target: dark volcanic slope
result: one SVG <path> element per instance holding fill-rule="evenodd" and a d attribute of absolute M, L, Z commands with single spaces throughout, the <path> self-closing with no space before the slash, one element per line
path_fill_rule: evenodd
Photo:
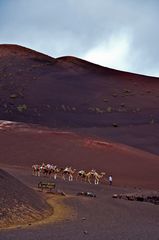
<path fill-rule="evenodd" d="M 31 189 L 26 186 L 18 180 L 4 171 L 0 169 L 0 228 L 3 227 L 9 227 L 7 226 L 30 222 L 43 218 L 43 216 L 48 214 L 49 210 L 50 210 L 48 205 L 42 200 L 38 194 Z"/>
<path fill-rule="evenodd" d="M 114 70 L 98 66 L 77 58 L 71 57 L 63 57 L 58 59 L 54 59 L 45 55 L 36 52 L 19 46 L 9 45 L 0 45 L 0 90 L 1 102 L 0 115 L 1 119 L 19 120 L 42 123 L 57 127 L 102 126 L 110 126 L 114 121 L 120 124 L 141 123 L 149 123 L 158 114 L 159 92 L 158 94 L 159 79 L 155 78 L 132 74 Z"/>
<path fill-rule="evenodd" d="M 15 45 L 0 45 L 0 119 L 38 123 L 54 127 L 72 128 L 89 127 L 103 127 L 111 128 L 114 126 L 146 125 L 155 124 L 158 129 L 159 110 L 158 112 L 159 98 L 159 79 L 157 78 L 128 73 L 107 68 L 102 67 L 74 57 L 63 57 L 56 59 L 26 48 Z M 143 137 L 141 132 L 140 137 Z"/>

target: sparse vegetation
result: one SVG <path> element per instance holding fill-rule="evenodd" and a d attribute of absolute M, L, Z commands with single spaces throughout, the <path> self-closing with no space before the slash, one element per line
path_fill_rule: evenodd
<path fill-rule="evenodd" d="M 77 109 L 74 105 L 73 107 L 68 105 L 66 107 L 63 103 L 60 107 L 60 109 L 61 109 L 66 112 L 70 112 L 74 111 L 74 113 Z M 56 110 L 58 110 L 58 107 L 55 107 Z"/>
<path fill-rule="evenodd" d="M 11 94 L 10 97 L 12 99 L 16 99 L 17 98 L 17 94 Z"/>
<path fill-rule="evenodd" d="M 72 111 L 76 111 L 76 107 L 72 107 Z"/>
<path fill-rule="evenodd" d="M 102 113 L 105 112 L 101 109 L 97 107 L 95 109 L 96 114 L 97 113 Z"/>
<path fill-rule="evenodd" d="M 21 104 L 23 105 L 18 105 L 17 108 L 18 111 L 20 112 L 24 112 L 28 109 L 27 108 L 26 104 Z"/>
<path fill-rule="evenodd" d="M 24 97 L 24 93 L 23 95 L 22 91 L 20 91 L 17 93 L 10 94 L 10 96 L 8 96 L 12 99 L 23 98 Z"/>
<path fill-rule="evenodd" d="M 118 127 L 118 124 L 117 123 L 113 123 L 112 126 L 114 127 Z"/>
<path fill-rule="evenodd" d="M 104 109 L 102 109 L 98 107 L 92 108 L 94 107 L 89 107 L 88 110 L 89 111 L 91 112 L 100 113 L 100 114 L 105 112 Z"/>
<path fill-rule="evenodd" d="M 108 107 L 107 108 L 107 112 L 110 113 L 112 112 L 112 107 L 110 106 Z"/>

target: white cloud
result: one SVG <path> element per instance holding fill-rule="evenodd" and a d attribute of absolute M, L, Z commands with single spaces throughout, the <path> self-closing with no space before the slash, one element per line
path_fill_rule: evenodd
<path fill-rule="evenodd" d="M 122 0 L 118 1 L 114 0 L 109 1 L 103 0 L 83 0 L 79 1 L 71 0 L 45 0 L 18 0 L 14 1 L 6 0 L 0 0 L 0 27 L 1 31 L 0 38 L 0 43 L 16 43 L 28 47 L 55 57 L 67 55 L 72 55 L 83 58 L 95 63 L 110 67 L 137 73 L 148 74 L 159 76 L 158 63 L 159 49 L 158 44 L 159 40 L 158 25 L 159 17 L 158 10 L 159 4 L 157 0 L 148 1 L 142 0 Z"/>
<path fill-rule="evenodd" d="M 120 33 L 117 35 L 113 35 L 108 41 L 104 41 L 101 43 L 96 47 L 87 52 L 86 55 L 83 56 L 83 58 L 89 61 L 96 63 L 100 65 L 127 71 L 129 70 L 131 62 L 130 56 L 131 44 L 131 40 L 129 36 L 126 34 Z"/>

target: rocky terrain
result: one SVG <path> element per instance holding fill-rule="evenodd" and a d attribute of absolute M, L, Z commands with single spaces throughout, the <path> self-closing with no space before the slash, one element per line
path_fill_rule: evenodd
<path fill-rule="evenodd" d="M 135 201 L 145 202 L 152 203 L 158 205 L 159 205 L 159 192 L 155 191 L 140 191 L 135 193 L 122 194 L 118 194 L 120 195 L 115 194 L 114 193 L 113 198 L 126 199 L 124 200 Z"/>

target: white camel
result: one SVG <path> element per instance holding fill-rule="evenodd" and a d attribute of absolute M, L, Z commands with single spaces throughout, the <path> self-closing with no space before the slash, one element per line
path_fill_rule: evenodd
<path fill-rule="evenodd" d="M 100 179 L 105 175 L 105 172 L 101 172 L 99 175 L 97 172 L 94 174 L 95 179 L 94 182 L 95 184 L 99 184 Z"/>
<path fill-rule="evenodd" d="M 97 170 L 92 169 L 90 172 L 86 173 L 86 179 L 91 185 L 91 180 L 93 179 L 95 185 L 99 184 L 100 179 L 105 175 L 105 172 L 101 172 L 100 174 L 95 171 Z"/>
<path fill-rule="evenodd" d="M 73 176 L 76 171 L 76 169 L 72 169 L 71 167 L 66 167 L 63 171 L 62 176 L 63 180 L 67 179 L 65 178 L 67 174 L 68 175 L 68 179 L 69 181 L 73 181 Z"/>
<path fill-rule="evenodd" d="M 63 169 L 64 168 L 58 168 L 56 165 L 55 168 L 53 170 L 53 177 L 56 181 L 58 175 L 61 173 L 62 173 Z"/>

